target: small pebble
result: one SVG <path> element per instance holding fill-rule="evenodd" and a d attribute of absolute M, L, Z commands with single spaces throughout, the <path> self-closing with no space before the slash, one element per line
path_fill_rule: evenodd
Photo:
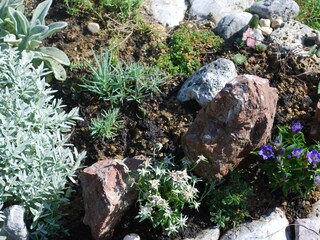
<path fill-rule="evenodd" d="M 269 19 L 265 19 L 261 18 L 259 21 L 260 26 L 263 27 L 268 27 L 268 29 L 271 25 L 271 20 Z"/>
<path fill-rule="evenodd" d="M 140 236 L 134 233 L 132 233 L 127 235 L 122 239 L 125 240 L 140 240 Z"/>
<path fill-rule="evenodd" d="M 263 35 L 270 35 L 272 33 L 273 29 L 269 27 L 260 27 L 260 29 Z"/>
<path fill-rule="evenodd" d="M 100 25 L 99 24 L 94 22 L 90 22 L 89 24 L 88 22 L 87 28 L 90 33 L 94 35 L 99 33 L 100 29 Z"/>
<path fill-rule="evenodd" d="M 283 24 L 283 20 L 282 19 L 278 19 L 276 20 L 272 20 L 271 22 L 271 26 L 274 30 L 275 29 L 279 27 Z"/>

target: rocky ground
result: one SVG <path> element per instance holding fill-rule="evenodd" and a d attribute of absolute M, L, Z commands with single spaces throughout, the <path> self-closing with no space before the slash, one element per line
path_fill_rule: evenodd
<path fill-rule="evenodd" d="M 100 100 L 98 96 L 85 91 L 79 87 L 82 78 L 88 73 L 88 69 L 82 66 L 83 60 L 92 58 L 92 49 L 99 50 L 112 45 L 108 40 L 115 31 L 120 31 L 124 39 L 120 46 L 120 57 L 126 61 L 131 60 L 149 63 L 149 58 L 157 54 L 158 49 L 154 47 L 155 43 L 163 41 L 165 35 L 157 36 L 151 33 L 147 34 L 136 29 L 97 19 L 69 16 L 61 0 L 54 2 L 49 15 L 48 21 L 68 21 L 68 28 L 56 34 L 46 42 L 46 46 L 56 46 L 65 52 L 73 63 L 78 64 L 78 68 L 68 70 L 68 80 L 64 82 L 52 82 L 52 87 L 58 90 L 57 96 L 62 98 L 67 108 L 80 107 L 80 114 L 84 121 L 78 123 L 73 132 L 71 142 L 79 149 L 87 151 L 87 158 L 83 165 L 88 166 L 104 158 L 121 159 L 141 154 L 151 155 L 156 143 L 163 143 L 162 155 L 169 154 L 176 156 L 177 163 L 183 156 L 180 139 L 182 134 L 186 131 L 200 109 L 199 103 L 193 102 L 182 104 L 176 100 L 176 95 L 185 79 L 181 77 L 172 78 L 160 87 L 162 92 L 139 102 L 127 102 L 121 108 L 121 119 L 126 126 L 115 139 L 104 142 L 91 137 L 88 127 L 90 120 L 109 107 L 107 102 Z M 239 51 L 253 61 L 237 66 L 238 73 L 247 73 L 270 79 L 270 84 L 279 90 L 279 98 L 276 116 L 275 124 L 289 123 L 295 119 L 299 119 L 305 127 L 304 131 L 308 133 L 316 104 L 318 100 L 317 89 L 319 73 L 305 70 L 313 63 L 291 56 L 281 56 L 277 53 L 277 49 L 270 48 L 265 52 L 261 53 L 251 50 L 240 50 L 234 47 L 227 47 L 217 54 L 206 53 L 202 60 L 204 64 L 221 57 L 230 58 L 235 53 Z M 314 192 L 306 199 L 296 196 L 283 197 L 280 192 L 271 193 L 265 175 L 259 168 L 255 159 L 250 157 L 244 160 L 239 167 L 243 172 L 243 177 L 245 181 L 253 186 L 255 195 L 250 201 L 250 219 L 258 219 L 267 209 L 278 206 L 284 209 L 290 222 L 307 215 L 310 210 L 310 206 L 320 198 L 318 192 Z M 199 212 L 193 211 L 188 212 L 189 218 L 188 223 L 189 227 L 184 230 L 175 238 L 163 237 L 161 232 L 153 229 L 149 223 L 140 223 L 134 218 L 138 211 L 133 207 L 114 231 L 114 239 L 123 239 L 124 235 L 133 232 L 137 233 L 144 239 L 182 239 L 188 237 L 194 237 L 198 231 L 211 225 L 208 214 L 208 210 L 204 205 Z M 70 208 L 65 210 L 69 214 L 65 219 L 66 228 L 70 228 L 70 235 L 67 239 L 90 239 L 90 229 L 82 223 L 84 210 L 80 187 L 75 184 Z M 95 21 L 99 23 L 102 29 L 98 35 L 90 34 L 86 27 L 89 21 Z"/>

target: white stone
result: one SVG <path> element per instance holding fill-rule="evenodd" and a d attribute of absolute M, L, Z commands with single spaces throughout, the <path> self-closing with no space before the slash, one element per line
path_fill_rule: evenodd
<path fill-rule="evenodd" d="M 8 240 L 12 239 L 13 240 L 27 240 L 28 238 L 28 233 L 25 222 L 24 221 L 24 216 L 25 208 L 22 206 L 16 205 L 12 205 L 4 210 L 4 214 L 6 218 L 4 224 L 1 229 L 0 234 L 0 236 L 6 236 Z"/>
<path fill-rule="evenodd" d="M 273 31 L 273 29 L 269 27 L 260 27 L 260 29 L 263 35 L 265 36 L 270 35 Z"/>
<path fill-rule="evenodd" d="M 320 228 L 320 223 L 319 219 L 297 219 L 295 222 L 295 240 L 320 240 L 319 232 Z"/>
<path fill-rule="evenodd" d="M 151 8 L 154 19 L 161 23 L 163 25 L 169 27 L 173 27 L 179 25 L 179 24 L 184 18 L 185 13 L 187 9 L 187 5 L 185 1 L 186 0 L 177 0 L 173 1 L 169 0 L 152 0 L 151 3 Z"/>
<path fill-rule="evenodd" d="M 138 234 L 132 233 L 127 235 L 122 239 L 125 240 L 140 240 L 140 236 Z"/>
<path fill-rule="evenodd" d="M 270 27 L 271 25 L 271 21 L 272 20 L 268 19 L 261 18 L 259 21 L 260 26 L 263 27 Z"/>
<path fill-rule="evenodd" d="M 177 98 L 180 101 L 184 102 L 193 99 L 195 100 L 203 107 L 207 105 L 225 85 L 227 83 L 232 80 L 237 76 L 237 72 L 234 64 L 231 60 L 220 58 L 204 66 L 186 80 L 183 85 L 179 91 Z"/>
<path fill-rule="evenodd" d="M 312 205 L 312 211 L 309 213 L 308 218 L 311 219 L 319 219 L 320 221 L 320 201 L 318 201 Z"/>
<path fill-rule="evenodd" d="M 281 19 L 274 19 L 276 20 L 272 20 L 271 22 L 271 26 L 274 30 L 275 29 L 279 27 L 283 24 L 283 20 Z"/>
<path fill-rule="evenodd" d="M 252 18 L 252 14 L 246 12 L 242 12 L 240 13 L 234 13 L 226 16 L 221 19 L 218 24 L 215 30 L 216 33 L 221 37 L 226 40 L 232 38 L 236 38 L 241 37 L 243 30 L 248 24 Z"/>
<path fill-rule="evenodd" d="M 93 22 L 89 22 L 87 26 L 88 31 L 92 34 L 98 34 L 100 30 L 100 25 L 97 23 Z"/>
<path fill-rule="evenodd" d="M 232 229 L 226 232 L 219 240 L 247 240 L 251 239 L 276 240 L 286 240 L 290 239 L 289 228 L 289 223 L 286 217 L 284 212 L 279 208 L 275 208 L 272 212 L 267 215 L 263 216 L 258 220 L 246 223 L 241 224 L 240 227 Z"/>
<path fill-rule="evenodd" d="M 271 19 L 272 20 L 277 19 L 281 19 L 285 21 L 287 21 L 297 16 L 299 12 L 299 5 L 293 0 L 264 0 L 253 3 L 250 8 L 250 12 L 253 14 L 257 14 L 261 18 Z"/>
<path fill-rule="evenodd" d="M 255 0 L 194 0 L 192 1 L 191 2 L 190 13 L 192 16 L 196 16 L 198 20 L 202 20 L 207 19 L 209 15 L 210 16 L 216 24 L 225 16 L 233 13 L 242 12 L 246 9 L 250 7 L 254 1 Z"/>
<path fill-rule="evenodd" d="M 219 240 L 220 232 L 219 228 L 210 228 L 212 229 L 207 229 L 203 230 L 194 238 L 187 238 L 183 240 Z"/>

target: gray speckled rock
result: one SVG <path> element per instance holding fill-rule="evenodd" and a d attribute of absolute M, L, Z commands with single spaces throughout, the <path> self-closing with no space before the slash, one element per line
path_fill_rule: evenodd
<path fill-rule="evenodd" d="M 260 240 L 290 240 L 289 230 L 290 231 L 289 227 L 289 223 L 284 213 L 281 209 L 277 208 L 275 210 L 257 220 L 247 223 L 241 224 L 239 228 L 235 228 L 230 230 L 223 235 L 219 240 L 247 240 L 251 239 Z"/>
<path fill-rule="evenodd" d="M 226 16 L 221 19 L 218 24 L 216 29 L 215 30 L 216 33 L 224 39 L 226 40 L 231 39 L 229 38 L 234 39 L 241 36 L 242 33 L 245 29 L 250 21 L 252 17 L 252 14 L 246 12 L 243 12 L 239 13 L 234 13 Z"/>
<path fill-rule="evenodd" d="M 6 218 L 4 224 L 1 229 L 0 234 L 0 236 L 4 236 L 8 237 L 5 239 L 10 240 L 27 240 L 28 238 L 28 233 L 25 222 L 24 221 L 24 214 L 25 210 L 23 206 L 15 205 L 9 207 L 4 210 L 4 214 Z"/>
<path fill-rule="evenodd" d="M 265 18 L 273 20 L 280 19 L 287 21 L 297 16 L 299 12 L 299 5 L 293 0 L 264 0 L 255 3 L 251 5 L 250 10 L 250 12 L 254 14 L 258 14 L 261 18 Z"/>
<path fill-rule="evenodd" d="M 319 229 L 320 231 L 320 223 L 319 219 L 297 219 L 295 222 L 295 240 L 320 240 Z"/>
<path fill-rule="evenodd" d="M 219 240 L 220 232 L 219 228 L 209 228 L 211 229 L 206 229 L 201 231 L 195 238 L 187 238 L 183 240 Z"/>
<path fill-rule="evenodd" d="M 172 27 L 179 25 L 180 22 L 184 19 L 185 11 L 187 10 L 187 6 L 185 0 L 177 0 L 173 1 L 169 0 L 151 0 L 151 6 L 153 17 L 163 25 L 165 26 Z"/>
<path fill-rule="evenodd" d="M 207 19 L 210 15 L 216 24 L 225 16 L 234 13 L 238 12 L 242 12 L 246 9 L 250 7 L 254 1 L 255 0 L 191 0 L 190 15 L 195 16 L 200 20 Z"/>
<path fill-rule="evenodd" d="M 306 47 L 311 47 L 312 43 L 310 46 L 306 46 L 304 40 L 307 38 L 316 38 L 317 32 L 308 26 L 297 21 L 291 20 L 291 21 L 284 23 L 282 27 L 278 28 L 274 31 L 271 33 L 270 37 L 274 44 L 279 46 L 282 53 L 285 53 L 295 51 L 298 55 L 299 53 L 299 49 L 301 50 Z"/>
<path fill-rule="evenodd" d="M 192 99 L 196 100 L 202 107 L 206 106 L 225 85 L 228 82 L 234 79 L 237 75 L 236 69 L 234 63 L 227 59 L 220 58 L 206 65 L 201 68 L 187 79 L 181 88 L 177 96 L 178 100 L 183 102 L 188 101 Z"/>

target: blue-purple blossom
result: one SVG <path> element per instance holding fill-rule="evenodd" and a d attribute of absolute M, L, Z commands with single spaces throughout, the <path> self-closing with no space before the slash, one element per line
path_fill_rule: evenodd
<path fill-rule="evenodd" d="M 294 148 L 292 152 L 291 153 L 292 156 L 298 158 L 301 156 L 302 152 L 302 148 Z"/>
<path fill-rule="evenodd" d="M 309 151 L 307 152 L 307 156 L 309 163 L 316 163 L 320 160 L 320 156 L 319 152 L 315 149 L 311 151 Z"/>
<path fill-rule="evenodd" d="M 320 175 L 316 174 L 315 173 L 314 180 L 314 184 L 319 185 L 320 185 Z"/>
<path fill-rule="evenodd" d="M 282 148 L 278 150 L 277 153 L 279 155 L 284 155 L 285 151 L 285 150 L 286 149 Z"/>
<path fill-rule="evenodd" d="M 303 127 L 300 122 L 295 122 L 291 125 L 291 129 L 292 133 L 295 133 L 301 131 Z"/>
<path fill-rule="evenodd" d="M 280 140 L 277 138 L 275 138 L 274 143 L 275 146 L 278 147 L 281 145 Z"/>
<path fill-rule="evenodd" d="M 261 149 L 258 153 L 259 155 L 263 157 L 264 160 L 268 160 L 267 159 L 272 157 L 274 156 L 273 147 L 272 145 L 262 145 Z"/>

